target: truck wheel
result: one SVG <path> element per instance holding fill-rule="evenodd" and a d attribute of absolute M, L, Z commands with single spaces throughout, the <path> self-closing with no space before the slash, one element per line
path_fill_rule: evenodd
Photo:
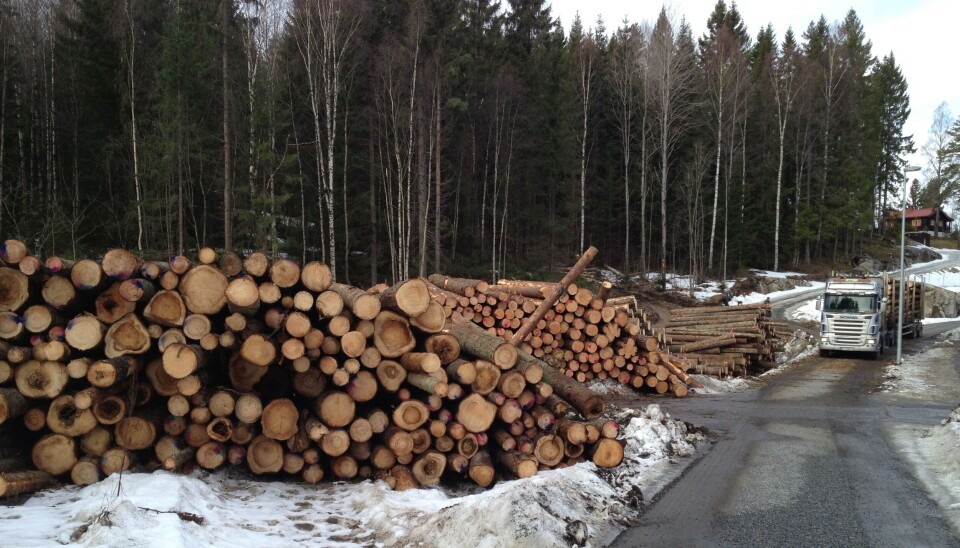
<path fill-rule="evenodd" d="M 821 358 L 828 357 L 829 355 L 829 351 L 824 349 L 820 349 L 819 351 L 819 355 Z"/>

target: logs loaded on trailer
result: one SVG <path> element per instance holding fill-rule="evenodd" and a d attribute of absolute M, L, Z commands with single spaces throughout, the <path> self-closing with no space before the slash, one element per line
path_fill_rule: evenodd
<path fill-rule="evenodd" d="M 499 476 L 520 477 L 586 460 L 605 467 L 619 466 L 624 454 L 615 423 L 601 419 L 606 402 L 570 376 L 549 364 L 527 343 L 516 346 L 482 329 L 453 322 L 432 291 L 470 291 L 448 279 L 443 290 L 416 278 L 373 292 L 333 282 L 331 270 L 321 262 L 299 263 L 254 252 L 245 258 L 204 248 L 195 259 L 179 255 L 166 261 L 145 261 L 126 250 L 111 250 L 100 260 L 33 259 L 21 242 L 9 239 L 0 251 L 0 495 L 24 494 L 67 479 L 82 486 L 128 468 L 180 470 L 242 466 L 257 474 L 286 474 L 312 483 L 325 479 L 381 478 L 397 489 L 466 479 L 487 487 Z M 473 291 L 490 288 L 475 281 Z"/>
<path fill-rule="evenodd" d="M 786 323 L 773 321 L 771 317 L 771 305 L 767 303 L 730 306 L 680 308 L 671 310 L 670 320 L 660 336 L 668 343 L 670 351 L 683 358 L 691 364 L 691 371 L 720 377 L 739 376 L 762 373 L 777 366 L 776 353 L 782 351 L 785 341 L 792 336 Z"/>

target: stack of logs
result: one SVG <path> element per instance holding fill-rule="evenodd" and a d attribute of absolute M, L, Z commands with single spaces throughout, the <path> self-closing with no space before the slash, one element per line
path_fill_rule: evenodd
<path fill-rule="evenodd" d="M 733 306 L 700 307 L 672 309 L 669 323 L 665 327 L 663 334 L 670 350 L 686 360 L 697 373 L 723 377 L 761 373 L 776 367 L 775 353 L 781 351 L 785 338 L 790 336 L 787 323 L 771 321 L 771 304 L 765 303 Z"/>
<path fill-rule="evenodd" d="M 48 258 L 41 264 L 19 241 L 7 240 L 0 248 L 0 484 L 0 496 L 27 493 L 67 477 L 81 486 L 134 466 L 175 470 L 244 466 L 256 474 L 286 473 L 314 483 L 323 479 L 382 478 L 397 490 L 465 478 L 485 487 L 493 484 L 498 470 L 516 478 L 589 459 L 601 467 L 617 466 L 624 456 L 616 422 L 602 419 L 604 399 L 534 356 L 468 323 L 452 325 L 422 279 L 412 279 L 374 293 L 332 282 L 330 269 L 320 261 L 304 264 L 255 252 L 245 258 L 201 248 L 197 263 L 182 255 L 165 262 L 145 262 L 125 250 L 110 250 L 101 261 Z"/>
<path fill-rule="evenodd" d="M 686 372 L 689 364 L 663 351 L 650 323 L 638 308 L 634 297 L 608 298 L 612 284 L 603 283 L 597 293 L 571 282 L 554 283 L 537 281 L 502 280 L 494 286 L 483 281 L 433 274 L 428 279 L 434 300 L 442 306 L 444 315 L 456 322 L 472 322 L 503 339 L 514 342 L 524 351 L 551 364 L 568 376 L 582 382 L 598 379 L 615 379 L 622 384 L 663 394 L 669 392 L 678 397 L 686 396 L 689 386 L 699 386 Z M 524 320 L 546 303 L 547 311 L 523 331 Z"/>

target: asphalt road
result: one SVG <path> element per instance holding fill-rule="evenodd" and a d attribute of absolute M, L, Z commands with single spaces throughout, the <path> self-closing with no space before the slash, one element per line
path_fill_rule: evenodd
<path fill-rule="evenodd" d="M 888 432 L 903 425 L 929 427 L 938 424 L 957 404 L 956 398 L 945 401 L 900 398 L 876 391 L 888 360 L 874 361 L 855 357 L 827 358 L 811 357 L 763 381 L 763 386 L 745 392 L 656 401 L 673 416 L 707 428 L 715 442 L 693 466 L 646 509 L 638 525 L 622 533 L 611 546 L 960 546 L 960 539 L 945 520 L 937 504 L 933 502 L 888 442 Z M 910 354 L 931 341 L 906 341 L 904 350 Z"/>
<path fill-rule="evenodd" d="M 877 392 L 884 370 L 894 354 L 891 348 L 883 361 L 873 361 L 857 355 L 832 358 L 811 357 L 761 381 L 762 387 L 734 394 L 655 400 L 671 415 L 707 429 L 713 441 L 701 458 L 644 510 L 640 523 L 621 534 L 611 546 L 743 547 L 748 546 L 960 546 L 960 539 L 889 442 L 892 428 L 904 426 L 933 427 L 957 405 L 956 398 L 909 399 Z M 820 288 L 774 300 L 774 317 L 785 321 L 787 310 L 822 293 Z M 924 328 L 925 341 L 904 341 L 907 355 L 929 344 L 935 335 L 960 326 L 960 321 L 928 325 Z M 936 265 L 908 268 L 907 273 L 920 274 L 960 264 L 959 252 Z M 952 366 L 960 373 L 960 362 Z"/>

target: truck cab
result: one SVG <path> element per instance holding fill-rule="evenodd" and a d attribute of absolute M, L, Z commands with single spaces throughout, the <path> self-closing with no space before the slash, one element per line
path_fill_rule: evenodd
<path fill-rule="evenodd" d="M 882 278 L 832 278 L 827 281 L 824 294 L 818 299 L 818 308 L 821 312 L 819 348 L 822 356 L 831 351 L 871 352 L 876 357 L 880 357 L 889 342 L 887 334 L 891 326 L 886 325 L 887 300 L 885 296 L 886 281 Z"/>

